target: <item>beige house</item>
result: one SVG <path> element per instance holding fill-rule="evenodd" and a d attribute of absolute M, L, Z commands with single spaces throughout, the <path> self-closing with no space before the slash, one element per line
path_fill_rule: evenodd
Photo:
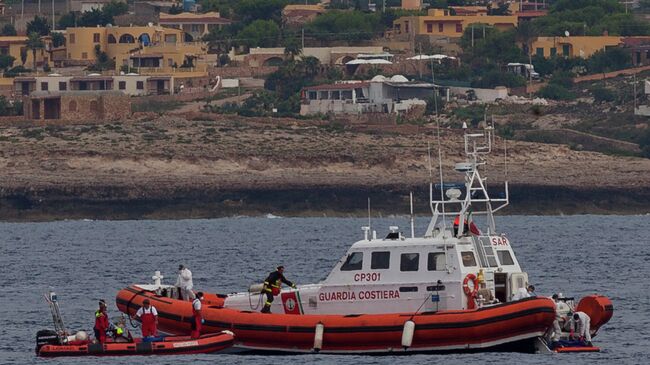
<path fill-rule="evenodd" d="M 173 77 L 168 75 L 162 76 L 151 76 L 132 74 L 113 76 L 106 76 L 95 74 L 83 76 L 64 76 L 56 75 L 33 77 L 18 77 L 14 79 L 14 95 L 21 95 L 26 96 L 36 92 L 94 91 L 101 91 L 110 90 L 122 93 L 129 96 L 172 94 L 174 87 Z"/>
<path fill-rule="evenodd" d="M 199 40 L 213 29 L 221 29 L 222 27 L 231 23 L 232 22 L 228 19 L 220 17 L 220 13 L 216 12 L 209 12 L 201 14 L 184 12 L 180 14 L 173 14 L 159 13 L 159 24 L 162 26 L 172 28 L 179 29 L 186 33 L 186 41 L 192 41 Z"/>

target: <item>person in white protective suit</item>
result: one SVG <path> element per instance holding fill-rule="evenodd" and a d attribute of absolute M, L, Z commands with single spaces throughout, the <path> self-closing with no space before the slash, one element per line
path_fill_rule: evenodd
<path fill-rule="evenodd" d="M 528 285 L 524 288 L 520 288 L 513 294 L 512 301 L 515 301 L 535 296 L 537 295 L 534 292 L 535 289 L 533 285 Z"/>
<path fill-rule="evenodd" d="M 193 286 L 192 276 L 192 272 L 187 268 L 183 265 L 179 265 L 179 272 L 176 283 L 176 287 L 180 288 L 181 299 L 187 301 L 191 301 L 195 299 L 195 296 L 192 290 Z"/>
<path fill-rule="evenodd" d="M 566 320 L 566 315 L 570 310 L 569 306 L 564 302 L 559 299 L 561 294 L 553 294 L 552 298 L 555 303 L 555 319 L 553 323 L 553 327 L 548 329 L 547 338 L 552 342 L 556 342 L 560 340 L 562 332 L 562 327 Z"/>
<path fill-rule="evenodd" d="M 591 346 L 590 321 L 590 317 L 586 313 L 582 312 L 574 312 L 570 320 L 570 337 L 575 338 L 573 337 L 578 336 L 580 340 L 584 340 L 587 345 Z"/>

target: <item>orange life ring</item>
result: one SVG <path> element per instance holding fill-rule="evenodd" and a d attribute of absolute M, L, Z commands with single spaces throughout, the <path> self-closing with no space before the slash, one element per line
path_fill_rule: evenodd
<path fill-rule="evenodd" d="M 475 274 L 469 273 L 465 278 L 463 282 L 463 288 L 464 292 L 468 297 L 468 309 L 474 309 L 476 305 L 474 299 L 478 292 L 479 283 L 477 278 Z M 473 289 L 470 289 L 468 284 L 470 280 L 473 282 Z"/>

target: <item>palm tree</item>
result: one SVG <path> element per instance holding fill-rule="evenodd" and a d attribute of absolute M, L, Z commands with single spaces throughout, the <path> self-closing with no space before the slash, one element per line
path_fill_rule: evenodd
<path fill-rule="evenodd" d="M 44 48 L 44 44 L 42 40 L 41 39 L 39 34 L 35 32 L 33 32 L 28 35 L 28 39 L 26 45 L 27 48 L 32 50 L 34 71 L 37 67 L 36 60 L 36 54 L 37 50 L 42 49 Z"/>
<path fill-rule="evenodd" d="M 309 77 L 313 77 L 317 75 L 320 67 L 320 60 L 317 58 L 313 56 L 302 57 L 302 63 L 304 67 L 305 74 Z"/>
<path fill-rule="evenodd" d="M 284 50 L 284 54 L 287 59 L 291 61 L 293 61 L 294 60 L 296 56 L 301 55 L 302 51 L 300 44 L 294 39 L 288 39 L 288 40 Z"/>

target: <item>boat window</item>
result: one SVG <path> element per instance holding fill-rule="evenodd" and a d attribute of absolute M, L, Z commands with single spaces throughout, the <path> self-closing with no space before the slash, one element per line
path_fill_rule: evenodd
<path fill-rule="evenodd" d="M 514 265 L 514 261 L 509 251 L 505 250 L 498 250 L 497 253 L 499 261 L 502 265 Z"/>
<path fill-rule="evenodd" d="M 345 262 L 341 267 L 340 271 L 347 271 L 362 270 L 363 254 L 362 252 L 355 252 L 348 255 L 348 256 Z"/>
<path fill-rule="evenodd" d="M 477 266 L 474 254 L 472 251 L 464 251 L 460 253 L 462 254 L 461 255 L 463 266 L 468 267 L 470 267 Z"/>
<path fill-rule="evenodd" d="M 428 260 L 427 269 L 430 271 L 444 271 L 445 269 L 446 264 L 445 255 L 444 253 L 436 252 L 431 252 L 429 253 L 428 254 Z"/>
<path fill-rule="evenodd" d="M 416 292 L 418 291 L 418 287 L 414 286 L 412 287 L 400 287 L 399 290 L 401 292 Z"/>
<path fill-rule="evenodd" d="M 401 255 L 400 271 L 418 271 L 419 267 L 419 254 L 417 253 L 405 253 Z"/>
<path fill-rule="evenodd" d="M 390 252 L 386 251 L 382 251 L 380 252 L 372 252 L 371 261 L 371 269 L 387 269 L 389 268 L 390 258 Z"/>

